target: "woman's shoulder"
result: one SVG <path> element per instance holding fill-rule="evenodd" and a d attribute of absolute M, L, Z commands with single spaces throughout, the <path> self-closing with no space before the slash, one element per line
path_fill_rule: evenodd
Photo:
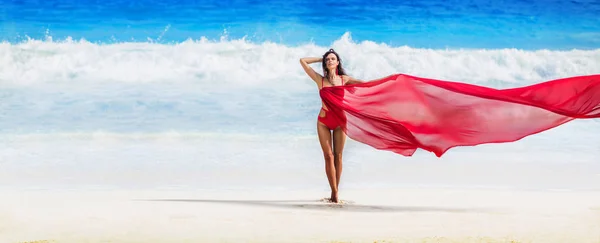
<path fill-rule="evenodd" d="M 341 77 L 344 83 L 345 83 L 351 80 L 352 78 L 351 76 L 344 74 L 345 75 L 341 75 Z"/>

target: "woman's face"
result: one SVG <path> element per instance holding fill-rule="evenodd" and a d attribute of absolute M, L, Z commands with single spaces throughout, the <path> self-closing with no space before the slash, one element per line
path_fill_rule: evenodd
<path fill-rule="evenodd" d="M 339 63 L 339 62 L 336 55 L 333 53 L 331 53 L 326 56 L 325 61 L 326 67 L 331 70 L 334 69 L 336 69 Z"/>

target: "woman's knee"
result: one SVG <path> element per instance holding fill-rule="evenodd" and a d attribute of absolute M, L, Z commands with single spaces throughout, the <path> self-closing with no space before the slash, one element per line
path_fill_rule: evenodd
<path fill-rule="evenodd" d="M 335 163 L 341 163 L 342 159 L 342 152 L 338 152 L 334 154 L 333 153 Z"/>
<path fill-rule="evenodd" d="M 331 152 L 325 152 L 323 153 L 325 161 L 328 162 L 333 162 L 335 159 L 335 157 L 333 153 Z"/>

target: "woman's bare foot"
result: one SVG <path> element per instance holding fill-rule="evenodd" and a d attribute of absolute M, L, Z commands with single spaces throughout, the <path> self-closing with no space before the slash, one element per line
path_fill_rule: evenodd
<path fill-rule="evenodd" d="M 338 197 L 337 192 L 332 192 L 331 194 L 330 201 L 334 203 L 339 203 L 339 201 Z"/>

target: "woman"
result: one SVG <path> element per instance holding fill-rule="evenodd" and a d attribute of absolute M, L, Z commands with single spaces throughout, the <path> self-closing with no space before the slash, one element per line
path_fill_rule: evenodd
<path fill-rule="evenodd" d="M 322 149 L 325 161 L 325 169 L 331 190 L 331 202 L 339 203 L 338 192 L 338 188 L 342 170 L 342 155 L 346 137 L 340 126 L 342 121 L 328 114 L 328 109 L 323 102 L 322 107 L 318 116 L 317 123 L 317 129 L 319 141 Z M 300 62 L 304 70 L 308 75 L 317 85 L 320 90 L 324 88 L 358 83 L 362 83 L 363 81 L 355 79 L 347 75 L 344 70 L 338 54 L 332 48 L 320 58 L 316 57 L 309 57 L 301 58 Z M 322 75 L 314 71 L 309 65 L 321 61 L 324 74 Z"/>
<path fill-rule="evenodd" d="M 395 74 L 382 78 L 365 82 L 354 79 L 346 75 L 342 67 L 339 55 L 331 49 L 320 58 L 302 58 L 300 61 L 305 71 L 317 84 L 322 102 L 322 108 L 318 118 L 317 127 L 319 139 L 325 158 L 327 175 L 331 189 L 331 201 L 338 203 L 338 189 L 342 168 L 342 154 L 346 136 L 375 148 L 394 152 L 406 156 L 411 156 L 420 148 L 434 153 L 439 158 L 451 148 L 459 146 L 472 146 L 482 144 L 511 142 L 558 126 L 575 119 L 600 118 L 600 75 L 577 76 L 557 79 L 526 86 L 507 89 L 496 89 L 465 83 L 431 79 L 402 74 Z M 316 73 L 308 64 L 322 61 L 324 76 Z M 355 83 L 364 83 L 351 87 L 333 87 Z"/>

